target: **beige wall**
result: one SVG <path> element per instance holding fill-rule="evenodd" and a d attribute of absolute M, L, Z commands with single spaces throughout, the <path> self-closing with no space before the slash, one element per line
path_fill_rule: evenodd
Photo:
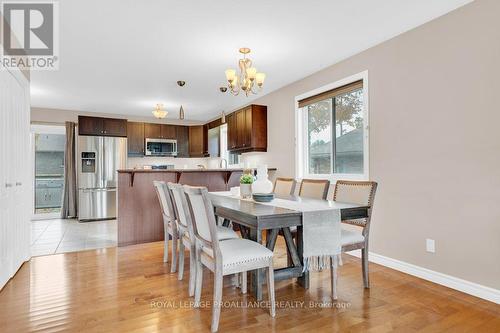
<path fill-rule="evenodd" d="M 252 156 L 278 168 L 278 174 L 295 175 L 294 146 L 294 98 L 298 95 L 365 70 L 369 70 L 370 130 L 370 177 L 379 183 L 379 190 L 376 198 L 370 247 L 373 252 L 494 288 L 500 289 L 500 129 L 500 109 L 496 100 L 500 87 L 500 0 L 478 0 L 453 12 L 263 97 L 255 102 L 268 105 L 269 153 Z M 425 251 L 425 238 L 436 239 L 436 253 L 432 254 Z"/>

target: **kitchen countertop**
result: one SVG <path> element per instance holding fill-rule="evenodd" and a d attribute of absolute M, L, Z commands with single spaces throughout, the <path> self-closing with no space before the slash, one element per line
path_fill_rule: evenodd
<path fill-rule="evenodd" d="M 159 172 L 170 172 L 175 173 L 196 172 L 236 172 L 245 170 L 250 169 L 257 169 L 255 168 L 209 168 L 205 169 L 199 168 L 192 168 L 190 169 L 122 169 L 118 170 L 118 173 L 136 173 Z M 269 171 L 276 171 L 276 168 L 268 168 Z"/>

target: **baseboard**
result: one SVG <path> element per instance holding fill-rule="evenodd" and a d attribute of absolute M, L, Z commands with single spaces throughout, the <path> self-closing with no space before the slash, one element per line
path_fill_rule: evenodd
<path fill-rule="evenodd" d="M 500 305 L 500 290 L 485 286 L 435 271 L 408 263 L 371 252 L 369 252 L 369 261 L 380 265 L 406 273 L 456 290 L 484 299 Z M 359 258 L 361 255 L 360 250 L 347 252 L 349 254 Z"/>

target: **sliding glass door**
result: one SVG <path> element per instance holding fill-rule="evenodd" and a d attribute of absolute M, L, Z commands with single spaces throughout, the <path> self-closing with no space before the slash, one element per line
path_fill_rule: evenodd
<path fill-rule="evenodd" d="M 61 210 L 64 185 L 64 160 L 65 138 L 65 130 L 63 126 L 33 125 L 34 159 L 34 171 L 35 175 L 34 188 L 34 213 L 36 218 L 49 218 L 58 217 Z"/>

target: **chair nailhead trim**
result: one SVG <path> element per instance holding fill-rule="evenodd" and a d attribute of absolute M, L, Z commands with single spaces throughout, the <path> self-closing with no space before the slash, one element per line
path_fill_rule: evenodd
<path fill-rule="evenodd" d="M 235 266 L 246 263 L 262 261 L 268 260 L 274 256 L 271 255 L 269 256 L 260 258 L 256 258 L 242 261 L 234 263 L 229 264 L 225 264 L 222 266 L 226 267 Z"/>

